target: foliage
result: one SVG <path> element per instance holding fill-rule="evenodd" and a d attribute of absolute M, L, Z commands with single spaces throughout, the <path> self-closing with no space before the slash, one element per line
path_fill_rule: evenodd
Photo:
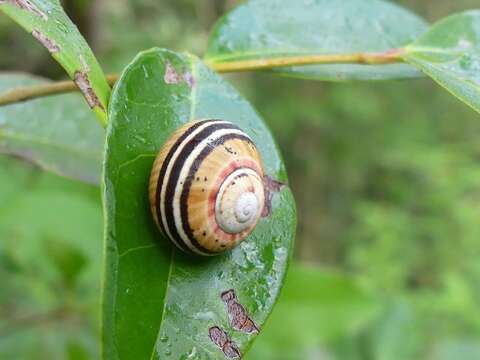
<path fill-rule="evenodd" d="M 323 84 L 245 75 L 233 80 L 261 111 L 284 152 L 299 210 L 299 232 L 296 257 L 337 267 L 341 272 L 293 266 L 279 304 L 246 358 L 421 359 L 479 358 L 479 323 L 476 308 L 480 295 L 478 287 L 478 156 L 478 115 L 424 81 L 368 84 Z M 0 341 L 0 357 L 36 357 L 39 347 L 50 358 L 90 358 L 99 356 L 95 342 L 100 261 L 98 242 L 69 241 L 80 233 L 97 240 L 99 223 L 98 201 L 92 189 L 47 175 L 11 161 L 1 163 L 0 197 L 21 206 L 6 204 L 0 221 L 1 279 L 10 289 L 0 301 L 0 311 L 9 312 L 2 304 L 14 304 L 34 325 L 24 327 L 24 317 L 5 318 L 8 335 Z M 263 51 L 281 41 L 289 47 L 285 57 L 303 56 L 306 48 L 326 46 L 323 53 L 336 55 L 334 50 L 377 52 L 364 64 L 325 64 L 269 69 L 274 73 L 312 79 L 362 79 L 418 76 L 414 65 L 477 111 L 478 16 L 476 11 L 456 14 L 436 23 L 420 38 L 426 23 L 415 15 L 390 3 L 374 0 L 362 1 L 348 0 L 351 6 L 331 11 L 351 20 L 320 27 L 325 36 L 319 36 L 311 19 L 323 1 L 306 1 L 291 11 L 276 11 L 279 28 L 263 14 L 284 1 L 250 1 L 221 18 L 210 39 L 206 59 L 211 67 L 246 59 L 232 57 L 231 49 Z M 150 116 L 163 120 L 166 115 L 145 105 L 165 101 L 165 89 L 150 86 L 152 71 L 144 72 L 120 83 L 113 99 L 107 151 L 106 195 L 109 268 L 105 295 L 120 294 L 121 311 L 105 302 L 107 335 L 121 338 L 124 356 L 133 327 L 147 319 L 154 305 L 173 304 L 190 292 L 175 284 L 165 297 L 155 292 L 165 292 L 167 282 L 157 285 L 159 272 L 165 272 L 167 261 L 155 269 L 162 246 L 141 261 L 116 274 L 122 261 L 115 253 L 116 239 L 125 236 L 133 247 L 151 239 L 148 213 L 127 221 L 132 208 L 145 205 L 145 182 L 152 156 L 167 134 L 189 117 L 177 106 L 170 122 L 144 127 Z M 78 95 L 60 95 L 0 108 L 0 151 L 29 158 L 46 169 L 83 180 L 99 178 L 97 156 L 79 156 L 75 149 L 98 151 L 103 135 L 80 106 L 63 124 L 67 106 L 77 107 Z M 215 16 L 205 16 L 203 5 L 220 15 L 223 1 L 183 2 L 172 4 L 154 4 L 139 0 L 105 5 L 103 21 L 98 25 L 110 38 L 98 46 L 103 61 L 120 70 L 136 51 L 152 45 L 152 39 L 201 52 Z M 181 317 L 167 319 L 172 330 L 166 343 L 160 333 L 153 353 L 201 359 L 201 351 L 193 347 L 174 329 L 184 325 Z M 465 1 L 451 9 L 442 1 L 415 4 L 430 19 L 435 20 L 475 2 Z M 226 81 L 213 74 L 209 92 L 196 106 L 222 112 L 218 99 L 229 91 L 213 91 Z M 116 172 L 124 155 L 133 170 L 124 179 L 128 186 L 118 187 Z M 68 221 L 60 225 L 39 204 L 48 203 Z M 129 294 L 138 283 L 145 287 L 143 303 Z M 188 270 L 210 272 L 206 264 L 185 262 Z M 242 344 L 243 353 L 253 340 L 231 333 L 232 338 Z M 296 25 L 301 18 L 306 30 L 285 34 L 283 30 Z M 184 62 L 198 62 L 194 56 L 168 53 Z M 380 24 L 370 35 L 362 36 L 362 26 Z M 392 57 L 412 65 L 375 63 Z M 199 343 L 207 339 L 194 325 L 184 329 L 200 336 Z M 112 211 L 122 205 L 123 215 L 112 223 Z M 31 84 L 45 82 L 21 75 L 19 81 Z M 374 18 L 377 12 L 393 17 L 387 22 Z M 190 278 L 184 278 L 183 288 L 195 287 Z M 29 127 L 30 117 L 46 125 Z M 273 300 L 261 313 L 262 320 L 271 310 Z M 52 1 L 32 1 L 42 9 Z M 113 318 L 120 321 L 114 331 L 109 327 Z M 57 144 L 73 151 L 55 152 Z M 128 23 L 136 25 L 127 34 L 123 31 Z M 270 60 L 264 55 L 246 60 Z M 357 30 L 348 35 L 348 22 Z M 46 141 L 40 145 L 33 140 L 40 136 Z M 75 321 L 86 314 L 88 322 Z M 401 51 L 389 52 L 393 48 L 406 46 Z M 77 309 L 77 300 L 88 305 Z M 7 88 L 17 87 L 9 78 Z M 244 37 L 253 30 L 254 40 Z M 146 347 L 151 355 L 153 339 Z M 232 104 L 242 99 L 235 93 Z M 413 26 L 390 26 L 397 22 Z M 0 7 L 11 9 L 6 0 Z M 145 61 L 145 53 L 134 61 Z M 84 145 L 72 140 L 82 137 Z M 48 330 L 38 337 L 39 328 Z M 195 16 L 201 25 L 189 20 Z M 58 116 L 47 117 L 49 110 Z M 221 277 L 210 278 L 217 284 Z M 41 178 L 41 186 L 33 179 Z"/>
<path fill-rule="evenodd" d="M 31 0 L 5 1 L 0 1 L 0 10 L 18 23 L 45 47 L 48 52 L 61 64 L 67 73 L 77 84 L 81 90 L 89 106 L 96 112 L 101 122 L 106 123 L 106 112 L 110 90 L 102 70 L 90 48 L 72 22 L 64 12 L 59 0 L 47 0 L 43 1 Z"/>
<path fill-rule="evenodd" d="M 344 0 L 340 2 L 333 2 L 328 0 L 316 1 L 304 1 L 252 0 L 246 2 L 227 14 L 217 22 L 210 36 L 206 56 L 207 61 L 213 63 L 238 60 L 271 58 L 281 56 L 288 57 L 321 54 L 348 54 L 360 52 L 380 52 L 399 48 L 410 43 L 426 30 L 427 26 L 426 22 L 414 14 L 392 3 L 374 0 Z M 416 69 L 405 64 L 375 65 L 340 64 L 300 66 L 287 68 L 273 69 L 275 73 L 307 79 L 344 81 L 349 80 L 383 80 L 393 78 L 405 78 L 416 77 L 420 75 Z"/>
<path fill-rule="evenodd" d="M 95 117 L 84 104 L 79 94 L 64 94 L 55 96 L 33 100 L 23 104 L 16 104 L 0 107 L 0 153 L 11 154 L 27 159 L 32 162 L 51 172 L 93 184 L 99 184 L 103 144 L 105 135 L 101 127 L 91 120 Z M 19 73 L 12 74 L 6 73 L 0 73 L 0 94 L 17 89 L 23 86 L 44 84 L 49 82 L 43 79 Z"/>
<path fill-rule="evenodd" d="M 480 83 L 478 72 L 480 68 L 480 31 L 478 24 L 480 20 L 480 11 L 476 10 L 453 15 L 439 22 L 407 48 L 405 57 L 407 61 L 415 65 L 456 96 L 480 113 L 479 87 Z"/>
<path fill-rule="evenodd" d="M 250 239 L 226 255 L 207 259 L 195 259 L 173 249 L 165 237 L 158 247 L 159 234 L 151 216 L 148 200 L 148 181 L 157 150 L 176 129 L 192 119 L 231 119 L 251 135 L 261 154 L 266 174 L 279 181 L 286 183 L 285 169 L 269 132 L 251 106 L 226 83 L 195 57 L 182 55 L 160 49 L 153 49 L 142 53 L 127 67 L 117 85 L 112 97 L 105 160 L 105 200 L 109 205 L 106 210 L 106 243 L 108 248 L 104 297 L 104 339 L 107 358 L 130 359 L 151 357 L 160 358 L 174 354 L 187 354 L 196 353 L 198 357 L 221 356 L 221 353 L 208 337 L 208 328 L 219 324 L 223 328 L 229 328 L 225 306 L 220 295 L 233 287 L 258 326 L 262 326 L 277 296 L 282 283 L 292 246 L 295 227 L 295 211 L 291 194 L 286 186 L 273 200 L 272 214 L 260 221 Z M 256 335 L 237 333 L 232 337 L 242 352 Z M 181 79 L 174 83 L 165 80 L 166 71 L 175 72 Z M 139 333 L 131 334 L 130 328 L 137 328 Z M 194 297 L 184 296 L 188 293 L 195 293 Z"/>

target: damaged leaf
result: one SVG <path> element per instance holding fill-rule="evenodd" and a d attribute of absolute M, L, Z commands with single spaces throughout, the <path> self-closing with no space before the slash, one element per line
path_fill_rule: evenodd
<path fill-rule="evenodd" d="M 332 55 L 366 52 L 382 52 L 401 47 L 410 43 L 426 30 L 427 23 L 416 15 L 388 1 L 378 0 L 303 0 L 299 1 L 283 0 L 248 0 L 220 19 L 212 30 L 205 59 L 210 64 L 224 62 L 327 54 Z M 347 80 L 377 80 L 418 77 L 422 74 L 409 64 L 369 65 L 347 64 L 333 64 L 331 65 L 309 65 L 275 69 L 273 73 L 306 79 L 342 81 Z"/>
<path fill-rule="evenodd" d="M 41 98 L 22 103 L 14 104 L 0 107 L 0 154 L 8 154 L 20 157 L 36 164 L 48 171 L 70 178 L 97 185 L 99 184 L 104 140 L 104 131 L 99 124 L 94 121 L 94 115 L 84 104 L 79 93 L 59 95 Z M 48 84 L 47 80 L 20 73 L 0 73 L 0 94 L 25 86 Z"/>
<path fill-rule="evenodd" d="M 0 10 L 19 24 L 44 46 L 66 71 L 70 78 L 74 80 L 81 74 L 82 82 L 77 84 L 88 103 L 104 126 L 107 121 L 106 112 L 110 94 L 110 89 L 102 70 L 85 40 L 65 13 L 58 0 L 5 0 L 0 2 Z"/>
<path fill-rule="evenodd" d="M 254 333 L 258 333 L 259 329 L 254 322 L 249 316 L 246 310 L 242 304 L 241 305 L 233 288 L 221 294 L 221 297 L 224 302 L 226 306 L 231 327 L 235 330 L 244 332 L 249 334 Z"/>
<path fill-rule="evenodd" d="M 269 131 L 254 109 L 233 88 L 195 57 L 158 49 L 142 53 L 128 66 L 118 82 L 112 97 L 105 158 L 104 180 L 106 221 L 106 277 L 104 282 L 103 337 L 104 358 L 109 359 L 165 359 L 170 353 L 174 359 L 194 354 L 199 358 L 234 359 L 245 353 L 270 313 L 281 288 L 291 252 L 295 230 L 295 207 L 288 184 L 284 165 Z M 182 125 L 192 120 L 208 118 L 225 119 L 238 125 L 254 140 L 262 157 L 266 175 L 283 185 L 279 191 L 272 194 L 270 215 L 260 219 L 258 225 L 248 238 L 233 250 L 217 257 L 204 257 L 187 255 L 175 249 L 156 227 L 150 211 L 148 191 L 149 176 L 156 154 L 169 136 Z"/>
<path fill-rule="evenodd" d="M 241 357 L 241 353 L 236 344 L 232 342 L 228 335 L 224 330 L 217 326 L 214 326 L 209 329 L 209 337 L 212 342 L 222 351 L 227 359 L 238 359 Z"/>

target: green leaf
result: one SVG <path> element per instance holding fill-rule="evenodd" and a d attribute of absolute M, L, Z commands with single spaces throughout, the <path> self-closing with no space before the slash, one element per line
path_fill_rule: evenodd
<path fill-rule="evenodd" d="M 261 220 L 249 238 L 231 252 L 215 257 L 188 256 L 176 250 L 154 225 L 148 199 L 148 182 L 154 158 L 162 145 L 174 130 L 190 120 L 206 118 L 227 119 L 237 124 L 253 138 L 263 159 L 266 174 L 283 183 L 287 182 L 285 168 L 269 131 L 251 106 L 233 88 L 195 57 L 158 49 L 154 49 L 142 53 L 127 67 L 115 88 L 111 102 L 104 174 L 104 192 L 106 219 L 106 272 L 103 305 L 103 327 L 104 357 L 108 359 L 139 359 L 190 356 L 194 358 L 223 358 L 222 351 L 209 340 L 209 328 L 217 325 L 226 331 L 243 353 L 256 336 L 233 331 L 230 326 L 225 305 L 220 296 L 223 291 L 234 289 L 239 300 L 260 328 L 272 309 L 283 281 L 294 238 L 296 217 L 293 198 L 288 186 L 273 195 L 272 214 Z"/>
<path fill-rule="evenodd" d="M 83 348 L 89 359 L 97 359 L 99 354 L 98 339 L 99 297 L 102 254 L 102 213 L 98 188 L 67 180 L 39 170 L 25 162 L 0 155 L 0 273 L 0 282 L 2 286 L 0 293 L 0 359 L 68 359 L 70 344 L 75 343 Z M 46 239 L 53 239 L 62 247 L 55 252 L 59 257 L 61 248 L 69 252 L 73 248 L 85 261 L 81 269 L 77 271 L 75 284 L 66 284 L 62 273 L 51 262 L 45 247 Z"/>
<path fill-rule="evenodd" d="M 58 0 L 0 0 L 0 11 L 2 11 L 35 37 L 50 53 L 54 59 L 58 61 L 66 71 L 70 78 L 74 80 L 82 92 L 90 107 L 94 110 L 102 124 L 106 125 L 106 111 L 110 95 L 110 88 L 101 68 L 87 43 L 78 30 L 65 13 Z"/>
<path fill-rule="evenodd" d="M 417 67 L 454 95 L 480 113 L 480 10 L 473 10 L 450 16 L 433 25 L 425 34 L 412 44 L 406 47 L 405 60 Z"/>
<path fill-rule="evenodd" d="M 426 28 L 426 23 L 417 16 L 402 8 L 389 2 L 378 0 L 344 0 L 340 1 L 322 0 L 293 1 L 287 0 L 250 0 L 236 8 L 218 21 L 210 36 L 206 59 L 210 63 L 216 63 L 250 59 L 266 59 L 276 57 L 287 57 L 326 54 L 346 54 L 372 52 L 383 52 L 409 44 L 419 36 Z M 275 69 L 274 73 L 301 78 L 319 80 L 374 80 L 415 77 L 419 76 L 419 72 L 407 64 L 371 65 L 345 64 L 313 65 Z"/>
<path fill-rule="evenodd" d="M 370 322 L 378 312 L 379 304 L 375 302 L 373 295 L 368 293 L 355 279 L 342 274 L 318 269 L 298 264 L 294 264 L 289 271 L 286 282 L 278 303 L 261 336 L 247 356 L 248 359 L 299 359 L 308 358 L 308 350 L 323 348 L 333 342 L 346 336 L 350 337 L 357 331 Z"/>
<path fill-rule="evenodd" d="M 93 121 L 93 115 L 84 105 L 80 94 L 65 94 L 33 100 L 27 102 L 0 107 L 0 153 L 7 154 L 13 154 L 29 160 L 47 170 L 57 174 L 94 184 L 99 184 L 104 140 L 105 133 L 99 124 Z M 0 73 L 0 93 L 24 86 L 44 84 L 49 84 L 46 80 L 29 75 L 17 73 L 12 74 Z"/>

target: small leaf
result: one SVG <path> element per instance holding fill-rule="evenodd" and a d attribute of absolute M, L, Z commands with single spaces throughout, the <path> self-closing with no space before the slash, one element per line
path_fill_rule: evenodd
<path fill-rule="evenodd" d="M 380 308 L 374 297 L 361 287 L 355 279 L 342 274 L 318 269 L 298 264 L 294 264 L 290 269 L 278 303 L 261 336 L 247 356 L 248 359 L 302 359 L 308 357 L 308 351 L 317 348 L 324 348 L 330 343 L 344 336 L 349 336 L 373 320 Z"/>
<path fill-rule="evenodd" d="M 417 67 L 454 95 L 480 113 L 480 10 L 473 10 L 450 16 L 433 25 L 425 34 L 412 44 L 406 47 L 405 60 Z"/>
<path fill-rule="evenodd" d="M 269 131 L 251 106 L 229 85 L 195 57 L 158 49 L 141 53 L 127 68 L 116 85 L 111 102 L 104 175 L 106 223 L 106 273 L 103 304 L 104 354 L 105 359 L 142 359 L 190 356 L 194 358 L 224 358 L 222 352 L 209 336 L 219 342 L 228 336 L 243 354 L 256 335 L 232 331 L 221 293 L 234 288 L 239 300 L 257 326 L 262 327 L 275 302 L 283 281 L 294 238 L 296 217 L 292 195 L 287 185 L 273 196 L 271 215 L 260 220 L 253 233 L 239 246 L 232 251 L 215 257 L 188 256 L 174 249 L 169 240 L 163 237 L 154 224 L 148 199 L 148 184 L 153 161 L 163 143 L 179 127 L 190 120 L 206 118 L 226 119 L 237 124 L 253 138 L 263 159 L 266 174 L 283 183 L 287 181 L 285 168 Z M 235 351 L 232 345 L 228 350 Z"/>
<path fill-rule="evenodd" d="M 287 0 L 250 0 L 236 8 L 218 21 L 210 36 L 206 60 L 211 64 L 241 60 L 326 54 L 328 55 L 372 52 L 384 52 L 407 45 L 417 38 L 426 28 L 426 23 L 416 15 L 392 3 L 379 0 L 344 0 L 340 1 L 320 0 L 291 1 Z M 316 80 L 374 80 L 416 77 L 421 74 L 408 64 L 369 65 L 347 64 L 334 64 L 332 65 L 312 65 L 275 69 L 274 72 L 283 75 Z"/>
<path fill-rule="evenodd" d="M 58 0 L 0 0 L 0 10 L 13 19 L 42 44 L 67 72 L 70 78 L 74 80 L 82 92 L 90 107 L 95 111 L 102 123 L 106 125 L 106 111 L 110 94 L 110 88 L 101 68 L 88 45 L 76 27 L 64 12 Z"/>
<path fill-rule="evenodd" d="M 68 177 L 94 184 L 99 184 L 104 140 L 104 131 L 93 119 L 93 115 L 84 104 L 79 94 L 65 94 L 33 100 L 27 102 L 0 107 L 0 153 L 17 155 L 30 161 L 49 171 Z M 16 73 L 14 74 L 0 73 L 0 93 L 15 89 L 22 86 L 48 84 L 46 80 L 28 75 Z"/>

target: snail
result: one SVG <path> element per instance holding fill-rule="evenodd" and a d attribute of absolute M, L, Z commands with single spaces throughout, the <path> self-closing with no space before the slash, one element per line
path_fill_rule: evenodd
<path fill-rule="evenodd" d="M 149 188 L 151 210 L 155 221 L 161 232 L 183 251 L 205 256 L 217 255 L 233 248 L 246 238 L 253 230 L 261 216 L 265 204 L 264 173 L 261 158 L 251 138 L 233 123 L 224 120 L 209 119 L 190 122 L 175 131 L 163 146 L 157 156 L 152 169 Z"/>

